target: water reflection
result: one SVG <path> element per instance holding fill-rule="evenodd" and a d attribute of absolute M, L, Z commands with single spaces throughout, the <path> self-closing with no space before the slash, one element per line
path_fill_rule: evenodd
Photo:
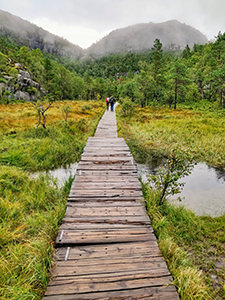
<path fill-rule="evenodd" d="M 73 177 L 75 176 L 78 164 L 79 163 L 73 163 L 67 168 L 63 168 L 63 167 L 53 170 L 48 171 L 47 173 L 53 177 L 57 180 L 57 183 L 59 187 L 62 187 L 69 178 L 69 177 Z M 41 173 L 45 173 L 43 172 L 38 172 L 31 175 L 35 177 L 39 176 Z"/>
<path fill-rule="evenodd" d="M 195 165 L 190 175 L 186 176 L 179 181 L 185 184 L 183 190 L 178 194 L 170 197 L 170 201 L 178 205 L 182 205 L 194 211 L 198 215 L 209 215 L 213 217 L 219 216 L 225 214 L 225 171 L 219 170 L 208 166 L 204 163 L 200 163 Z M 150 167 L 143 165 L 138 164 L 138 172 L 144 182 L 146 182 L 147 178 L 147 174 L 151 174 L 156 171 Z M 179 198 L 183 199 L 180 203 Z"/>

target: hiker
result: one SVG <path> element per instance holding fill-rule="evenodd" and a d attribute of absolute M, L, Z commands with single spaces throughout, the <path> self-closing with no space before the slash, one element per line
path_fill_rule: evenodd
<path fill-rule="evenodd" d="M 114 105 L 116 101 L 114 97 L 112 97 L 114 96 L 110 97 L 109 102 L 111 107 L 111 111 L 115 110 L 114 109 Z"/>
<path fill-rule="evenodd" d="M 109 97 L 107 97 L 105 101 L 106 103 L 106 107 L 108 111 L 109 108 Z"/>

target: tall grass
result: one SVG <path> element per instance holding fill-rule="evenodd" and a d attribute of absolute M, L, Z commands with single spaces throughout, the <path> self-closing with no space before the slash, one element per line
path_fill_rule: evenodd
<path fill-rule="evenodd" d="M 164 156 L 168 157 L 173 149 L 178 149 L 181 151 L 189 152 L 196 160 L 204 161 L 211 165 L 225 168 L 225 138 L 225 113 L 196 111 L 184 109 L 177 110 L 177 111 L 166 109 L 153 109 L 148 107 L 143 109 L 139 108 L 136 108 L 134 118 L 128 119 L 120 125 L 120 132 L 127 136 L 128 143 L 135 155 L 137 160 L 143 162 L 143 160 L 150 161 L 156 156 L 160 157 Z"/>
<path fill-rule="evenodd" d="M 225 215 L 217 218 L 206 217 L 199 217 L 190 211 L 182 207 L 176 207 L 165 202 L 159 206 L 160 193 L 147 185 L 143 185 L 147 209 L 155 232 L 158 238 L 160 248 L 167 262 L 172 274 L 180 296 L 182 300 L 225 299 L 225 250 L 224 246 L 225 238 Z M 178 150 L 182 155 L 182 150 L 195 160 L 204 161 L 211 165 L 225 168 L 225 141 L 224 137 L 225 129 L 225 117 L 223 112 L 213 111 L 196 111 L 185 109 L 175 111 L 167 109 L 153 109 L 148 107 L 143 109 L 137 108 L 133 117 L 125 118 L 118 114 L 119 133 L 125 137 L 136 160 L 143 163 L 151 162 L 157 159 L 169 158 L 174 150 Z"/>
<path fill-rule="evenodd" d="M 54 108 L 47 117 L 47 129 L 35 128 L 35 115 L 30 104 L 0 105 L 1 130 L 0 137 L 0 161 L 1 165 L 0 174 L 0 299 L 41 299 L 46 287 L 49 277 L 49 270 L 51 265 L 54 242 L 60 222 L 64 216 L 67 197 L 72 183 L 72 178 L 67 182 L 63 188 L 59 189 L 53 179 L 46 175 L 35 179 L 31 177 L 28 171 L 48 170 L 60 166 L 64 166 L 78 160 L 88 137 L 93 134 L 104 109 L 104 105 L 93 101 L 87 103 L 83 101 L 75 102 L 69 101 L 73 111 L 68 117 L 68 122 L 64 121 L 61 108 L 66 102 L 54 103 L 59 106 Z"/>
<path fill-rule="evenodd" d="M 103 111 L 102 105 L 92 101 L 89 105 L 90 109 L 84 110 L 85 105 L 82 101 L 83 105 L 79 107 L 77 115 L 82 115 L 82 118 L 74 119 L 71 117 L 66 123 L 62 118 L 61 110 L 58 111 L 58 121 L 54 121 L 55 117 L 49 115 L 49 125 L 47 125 L 47 129 L 41 128 L 28 128 L 26 127 L 16 132 L 14 130 L 19 119 L 15 119 L 11 128 L 11 134 L 4 133 L 0 134 L 1 139 L 0 144 L 0 163 L 3 165 L 7 165 L 16 166 L 30 171 L 47 170 L 61 166 L 65 166 L 79 159 L 88 136 L 92 136 Z M 16 105 L 11 109 L 11 114 L 16 118 Z M 6 109 L 10 109 L 6 105 Z"/>
<path fill-rule="evenodd" d="M 42 176 L 36 179 L 30 179 L 29 174 L 14 167 L 8 167 L 6 166 L 1 168 L 0 175 L 0 190 L 1 198 L 0 213 L 1 217 L 0 226 L 0 246 L 0 296 L 4 299 L 39 299 L 48 280 L 48 273 L 51 262 L 51 257 L 53 248 L 53 244 L 57 231 L 59 223 L 64 214 L 66 200 L 69 190 L 68 185 L 61 189 L 57 188 L 53 181 L 47 176 Z"/>

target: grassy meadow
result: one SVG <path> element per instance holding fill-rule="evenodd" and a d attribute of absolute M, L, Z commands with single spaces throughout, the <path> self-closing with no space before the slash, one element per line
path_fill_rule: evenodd
<path fill-rule="evenodd" d="M 10 166 L 16 166 L 28 171 L 36 171 L 53 169 L 61 166 L 65 166 L 75 161 L 78 161 L 83 148 L 85 146 L 88 136 L 92 135 L 102 114 L 104 107 L 101 102 L 91 101 L 61 101 L 56 103 L 47 111 L 46 124 L 46 129 L 40 127 L 36 128 L 38 120 L 36 111 L 31 103 L 23 104 L 0 105 L 1 134 L 0 149 L 0 164 Z M 69 104 L 71 109 L 66 123 L 62 113 L 62 108 Z"/>
<path fill-rule="evenodd" d="M 42 175 L 35 179 L 30 176 L 30 172 L 53 169 L 79 160 L 82 150 L 86 143 L 87 137 L 92 135 L 105 108 L 101 102 L 91 101 L 63 101 L 55 103 L 47 112 L 46 123 L 46 129 L 40 127 L 36 128 L 37 116 L 33 106 L 28 103 L 24 104 L 0 105 L 1 128 L 0 135 L 0 161 L 1 165 L 0 176 L 0 277 L 0 299 L 41 299 L 48 281 L 54 243 L 59 224 L 64 215 L 66 202 L 72 179 L 67 182 L 63 188 L 59 188 L 54 180 L 47 175 Z M 70 105 L 71 109 L 66 123 L 63 117 L 61 108 L 66 105 Z"/>
<path fill-rule="evenodd" d="M 217 111 L 213 112 L 202 111 L 186 109 L 179 109 L 175 110 L 164 108 L 156 109 L 149 107 L 142 108 L 135 108 L 135 112 L 132 118 L 128 118 L 120 125 L 119 132 L 125 136 L 131 149 L 135 156 L 137 162 L 149 163 L 153 158 L 170 157 L 172 151 L 176 148 L 180 152 L 187 152 L 197 161 L 203 161 L 211 165 L 218 167 L 225 168 L 225 117 L 225 113 Z"/>
<path fill-rule="evenodd" d="M 165 201 L 161 206 L 159 202 L 160 196 L 158 191 L 143 183 L 143 188 L 148 212 L 155 232 L 158 238 L 160 248 L 168 264 L 181 298 L 185 300 L 204 300 L 215 299 L 220 300 L 225 298 L 225 215 L 217 218 L 212 218 L 208 216 L 199 217 L 190 211 L 182 207 L 176 207 Z M 151 164 L 154 160 L 171 158 L 174 150 L 184 154 L 196 161 L 203 161 L 213 166 L 225 169 L 225 112 L 214 110 L 215 111 L 182 108 L 178 110 L 146 107 L 142 109 L 135 106 L 134 113 L 129 117 L 124 117 L 121 108 L 118 109 L 118 124 L 120 136 L 124 136 L 137 162 Z"/>

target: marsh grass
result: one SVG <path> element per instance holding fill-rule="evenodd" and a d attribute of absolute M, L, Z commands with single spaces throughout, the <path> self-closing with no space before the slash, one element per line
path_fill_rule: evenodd
<path fill-rule="evenodd" d="M 1 121 L 0 133 L 7 134 L 14 133 L 23 130 L 27 130 L 30 128 L 35 128 L 38 122 L 38 118 L 37 113 L 35 106 L 30 103 L 19 103 L 21 104 L 16 104 L 0 105 L 0 123 Z M 58 101 L 54 102 L 53 106 L 49 109 L 47 113 L 46 124 L 47 127 L 55 122 L 64 120 L 62 113 L 62 108 L 68 105 L 71 109 L 68 117 L 68 121 L 71 120 L 77 122 L 81 119 L 92 119 L 96 117 L 96 115 L 101 114 L 102 110 L 105 106 L 99 101 L 73 101 Z"/>
<path fill-rule="evenodd" d="M 35 179 L 31 179 L 28 173 L 14 167 L 2 166 L 0 173 L 0 190 L 1 198 L 0 213 L 1 217 L 0 224 L 0 291 L 0 295 L 1 299 L 39 299 L 47 283 L 49 277 L 48 272 L 51 265 L 51 260 L 53 248 L 53 242 L 55 238 L 59 224 L 64 214 L 66 199 L 69 192 L 70 183 L 61 189 L 57 188 L 53 180 L 46 175 Z"/>
<path fill-rule="evenodd" d="M 152 161 L 152 157 L 170 157 L 171 153 L 174 149 L 178 149 L 180 152 L 184 151 L 189 153 L 195 160 L 202 161 L 215 166 L 225 168 L 225 138 L 225 113 L 218 111 L 209 112 L 203 111 L 196 111 L 187 109 L 173 110 L 159 108 L 155 109 L 148 107 L 143 109 L 139 108 L 135 108 L 135 114 L 132 118 L 119 122 L 120 126 L 120 133 L 126 136 L 129 145 L 137 161 L 142 162 Z"/>
<path fill-rule="evenodd" d="M 154 230 L 158 238 L 160 248 L 167 262 L 182 300 L 205 300 L 215 299 L 220 300 L 225 299 L 225 215 L 217 218 L 212 218 L 208 216 L 201 217 L 197 216 L 192 212 L 182 207 L 176 207 L 165 202 L 159 206 L 160 192 L 144 184 L 143 189 L 148 213 L 151 219 Z M 225 119 L 224 112 L 216 110 L 212 111 L 182 109 L 175 111 L 167 109 L 147 107 L 143 109 L 135 108 L 135 115 L 130 118 L 124 118 L 119 112 L 118 116 L 119 134 L 124 136 L 134 156 L 135 160 L 144 163 L 152 162 L 156 159 L 170 158 L 174 150 L 187 153 L 191 159 L 198 161 L 204 161 L 211 165 L 223 168 L 225 167 L 225 141 L 224 137 L 225 131 Z"/>
<path fill-rule="evenodd" d="M 27 112 L 27 108 L 32 109 L 31 104 L 24 104 L 25 106 L 22 119 L 20 109 L 21 105 L 1 106 L 1 109 L 5 108 L 6 112 L 10 115 L 10 123 L 8 120 L 8 115 L 3 126 L 7 127 L 6 131 L 1 134 L 0 149 L 0 164 L 5 165 L 16 166 L 31 171 L 49 170 L 61 166 L 66 166 L 74 161 L 78 161 L 85 145 L 88 137 L 93 135 L 94 131 L 103 112 L 103 106 L 93 101 L 89 106 L 93 108 L 86 113 L 81 112 L 86 104 L 83 102 L 77 102 L 70 101 L 73 108 L 66 124 L 62 119 L 62 115 L 60 107 L 63 106 L 61 102 L 55 104 L 54 110 L 49 112 L 47 129 L 41 128 L 35 128 L 35 118 L 32 123 L 29 117 L 26 117 Z M 20 123 L 21 129 L 17 129 Z M 75 113 L 76 106 L 78 110 Z M 30 126 L 26 127 L 28 122 Z"/>
<path fill-rule="evenodd" d="M 190 211 L 182 207 L 175 207 L 165 202 L 162 206 L 158 205 L 160 194 L 153 190 L 146 184 L 143 187 L 143 189 L 148 213 L 151 219 L 154 230 L 158 239 L 160 249 L 167 262 L 180 296 L 182 300 L 195 300 L 224 299 L 225 295 L 224 293 L 225 267 L 224 260 L 219 271 L 216 267 L 217 262 L 224 258 L 225 216 L 217 218 L 203 217 L 198 217 Z"/>
<path fill-rule="evenodd" d="M 98 122 L 104 110 L 104 105 L 94 101 L 88 102 L 88 112 L 85 108 L 87 102 L 82 101 L 70 102 L 71 112 L 66 123 L 62 115 L 62 108 L 65 102 L 54 103 L 54 107 L 49 112 L 47 118 L 47 129 L 35 128 L 36 121 L 33 107 L 29 104 L 0 105 L 1 126 L 0 141 L 0 161 L 1 165 L 0 174 L 0 299 L 41 299 L 47 285 L 52 258 L 54 242 L 60 223 L 64 215 L 66 203 L 72 181 L 72 177 L 61 189 L 57 187 L 56 182 L 47 175 L 41 175 L 36 179 L 32 178 L 28 172 L 33 171 L 47 170 L 61 166 L 65 166 L 79 159 L 88 136 L 93 135 Z"/>

